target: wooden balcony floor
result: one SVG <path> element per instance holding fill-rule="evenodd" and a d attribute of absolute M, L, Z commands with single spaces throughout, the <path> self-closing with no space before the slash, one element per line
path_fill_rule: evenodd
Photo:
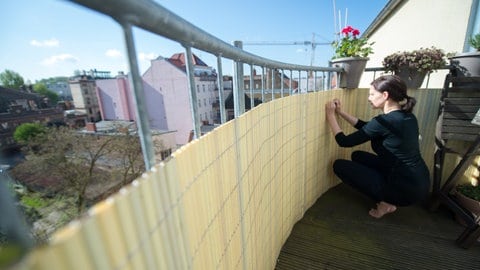
<path fill-rule="evenodd" d="M 394 213 L 377 220 L 368 215 L 368 210 L 373 206 L 373 202 L 344 184 L 340 184 L 323 194 L 294 227 L 289 237 L 283 247 L 277 261 L 276 269 L 402 269 L 480 269 L 480 242 L 469 249 L 463 249 L 455 244 L 455 239 L 459 236 L 463 229 L 454 219 L 448 210 L 442 207 L 437 212 L 431 212 L 420 206 L 406 207 L 400 208 Z"/>

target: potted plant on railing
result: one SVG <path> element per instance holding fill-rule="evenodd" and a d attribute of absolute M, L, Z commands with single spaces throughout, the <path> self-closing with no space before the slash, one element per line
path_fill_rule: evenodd
<path fill-rule="evenodd" d="M 422 84 L 426 75 L 446 65 L 446 56 L 443 50 L 433 47 L 429 48 L 421 48 L 417 50 L 398 52 L 389 55 L 385 57 L 382 63 L 386 71 L 391 72 L 401 77 L 406 83 L 408 89 L 418 89 Z"/>
<path fill-rule="evenodd" d="M 452 67 L 451 72 L 453 76 L 458 77 L 476 77 L 480 76 L 480 32 L 469 38 L 469 43 L 476 51 L 472 52 L 458 53 L 450 58 L 450 63 Z"/>
<path fill-rule="evenodd" d="M 353 89 L 358 87 L 361 76 L 365 68 L 367 60 L 369 60 L 368 55 L 373 52 L 372 46 L 374 42 L 369 43 L 367 37 L 359 37 L 360 31 L 350 26 L 348 26 L 342 29 L 341 34 L 343 37 L 339 40 L 333 42 L 332 44 L 335 50 L 335 54 L 333 57 L 331 62 L 334 67 L 340 67 L 345 70 L 341 74 L 339 84 L 341 88 Z"/>

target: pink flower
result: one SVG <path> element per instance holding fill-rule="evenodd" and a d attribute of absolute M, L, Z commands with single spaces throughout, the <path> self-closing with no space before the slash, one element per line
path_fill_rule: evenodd
<path fill-rule="evenodd" d="M 350 26 L 345 26 L 338 35 L 343 35 L 340 39 L 333 42 L 332 44 L 335 50 L 335 54 L 332 58 L 351 57 L 366 57 L 373 52 L 372 48 L 373 42 L 369 43 L 366 37 L 359 37 L 360 31 Z"/>
<path fill-rule="evenodd" d="M 341 30 L 342 34 L 346 35 L 350 35 L 348 34 L 350 33 L 354 30 L 351 26 L 347 26 Z"/>

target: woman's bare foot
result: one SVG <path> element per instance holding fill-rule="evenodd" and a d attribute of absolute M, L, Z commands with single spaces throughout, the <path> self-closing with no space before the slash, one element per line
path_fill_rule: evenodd
<path fill-rule="evenodd" d="M 369 215 L 376 218 L 380 218 L 386 214 L 392 213 L 396 211 L 397 209 L 395 205 L 390 204 L 383 201 L 381 201 L 381 202 L 377 204 L 377 208 L 376 209 L 372 208 L 369 212 Z"/>

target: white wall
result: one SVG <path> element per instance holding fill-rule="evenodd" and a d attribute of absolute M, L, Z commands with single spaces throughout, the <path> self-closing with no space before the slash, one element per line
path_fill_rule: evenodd
<path fill-rule="evenodd" d="M 381 67 L 383 58 L 388 55 L 395 52 L 429 47 L 433 46 L 442 49 L 446 52 L 462 52 L 465 39 L 472 0 L 409 0 L 399 6 L 393 13 L 370 37 L 368 41 L 374 41 L 374 54 L 369 56 L 370 59 L 366 67 Z M 442 88 L 445 76 L 448 71 L 439 71 L 435 73 L 432 73 L 429 84 L 429 88 Z M 363 74 L 360 87 L 368 87 L 373 78 L 373 72 L 367 72 Z M 426 78 L 423 84 L 425 88 Z"/>

